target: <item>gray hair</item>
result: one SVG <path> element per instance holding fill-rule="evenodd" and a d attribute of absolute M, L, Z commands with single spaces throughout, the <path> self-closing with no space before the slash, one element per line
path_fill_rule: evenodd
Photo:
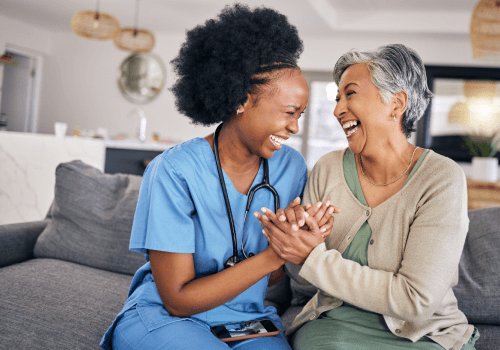
<path fill-rule="evenodd" d="M 394 94 L 402 91 L 406 91 L 408 95 L 407 109 L 403 117 L 402 124 L 403 130 L 407 138 L 416 130 L 414 126 L 415 122 L 421 118 L 434 94 L 428 88 L 425 68 L 421 59 L 415 51 L 400 44 L 393 44 L 391 45 L 382 46 L 375 50 L 366 52 L 361 52 L 355 49 L 351 50 L 340 57 L 335 66 L 333 73 L 333 78 L 338 87 L 342 75 L 349 66 L 356 64 L 365 64 L 370 72 L 372 81 L 379 91 L 383 102 L 388 103 L 390 99 Z"/>

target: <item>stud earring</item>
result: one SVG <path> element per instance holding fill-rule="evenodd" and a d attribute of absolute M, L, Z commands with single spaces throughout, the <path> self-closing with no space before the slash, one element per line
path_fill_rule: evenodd
<path fill-rule="evenodd" d="M 398 121 L 397 120 L 396 116 L 393 116 L 394 121 Z"/>
<path fill-rule="evenodd" d="M 240 112 L 239 111 L 239 107 L 237 110 L 237 114 L 238 116 Z"/>

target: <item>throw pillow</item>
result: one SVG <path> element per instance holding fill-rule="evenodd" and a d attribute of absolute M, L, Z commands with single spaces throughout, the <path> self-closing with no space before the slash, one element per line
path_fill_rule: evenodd
<path fill-rule="evenodd" d="M 141 181 L 141 176 L 121 174 L 104 174 L 97 169 L 78 160 L 67 163 L 61 163 L 56 169 L 55 195 L 50 214 L 51 221 L 39 236 L 34 249 L 34 256 L 40 258 L 53 258 L 65 260 L 100 269 L 127 274 L 134 274 L 136 270 L 146 262 L 143 255 L 128 250 L 131 229 Z"/>

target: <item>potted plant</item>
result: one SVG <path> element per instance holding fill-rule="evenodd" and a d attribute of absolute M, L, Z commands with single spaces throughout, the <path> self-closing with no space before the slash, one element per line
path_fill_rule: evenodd
<path fill-rule="evenodd" d="M 498 174 L 498 160 L 495 156 L 498 151 L 498 147 L 500 140 L 500 131 L 496 131 L 491 137 L 473 135 L 465 136 L 464 138 L 465 142 L 473 156 L 472 161 L 472 178 L 475 179 L 493 182 L 497 182 L 499 177 Z"/>

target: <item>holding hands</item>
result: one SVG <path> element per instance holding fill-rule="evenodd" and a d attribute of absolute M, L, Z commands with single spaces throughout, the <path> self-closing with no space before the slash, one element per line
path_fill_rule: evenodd
<path fill-rule="evenodd" d="M 340 209 L 334 206 L 330 205 L 330 201 L 323 202 L 318 202 L 313 205 L 308 204 L 304 207 L 300 206 L 300 198 L 297 198 L 290 203 L 286 209 L 280 209 L 275 213 L 267 208 L 261 208 L 262 214 L 256 211 L 254 214 L 259 220 L 264 229 L 263 232 L 268 241 L 270 246 L 280 258 L 298 265 L 302 265 L 314 248 L 323 242 L 330 233 L 334 223 L 333 213 L 339 213 Z"/>

